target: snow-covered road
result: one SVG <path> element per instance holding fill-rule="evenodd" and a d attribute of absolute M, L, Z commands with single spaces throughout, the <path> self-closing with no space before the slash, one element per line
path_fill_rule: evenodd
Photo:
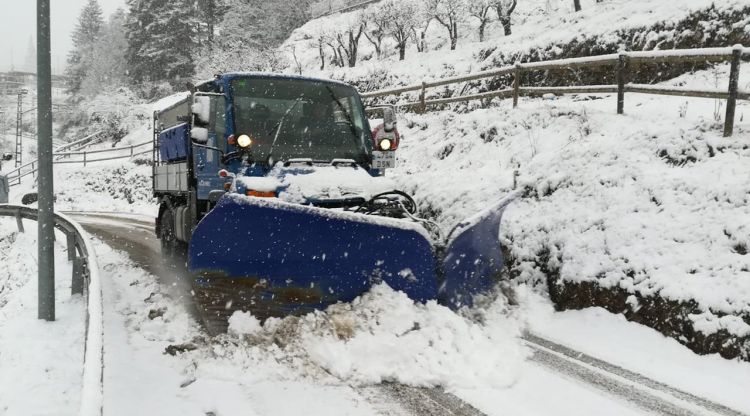
<path fill-rule="evenodd" d="M 139 414 L 158 408 L 160 414 L 277 414 L 342 414 L 419 415 L 584 414 L 742 415 L 750 413 L 750 402 L 743 398 L 742 385 L 750 385 L 750 364 L 729 363 L 715 357 L 680 356 L 681 361 L 671 364 L 691 366 L 701 369 L 692 376 L 721 374 L 728 383 L 720 388 L 703 388 L 683 383 L 678 388 L 667 383 L 669 377 L 651 374 L 647 376 L 627 369 L 629 364 L 642 372 L 638 358 L 612 365 L 595 352 L 587 354 L 544 338 L 545 330 L 554 335 L 560 327 L 550 329 L 538 323 L 530 325 L 537 335 L 526 334 L 523 339 L 529 356 L 520 366 L 519 372 L 506 387 L 452 388 L 447 392 L 442 388 L 413 387 L 398 383 L 362 384 L 338 379 L 322 367 L 313 365 L 303 356 L 285 356 L 277 348 L 244 343 L 242 338 L 208 338 L 197 323 L 189 286 L 179 273 L 164 265 L 159 254 L 159 243 L 153 235 L 152 218 L 135 215 L 98 213 L 75 215 L 86 228 L 109 246 L 100 245 L 105 302 L 109 307 L 105 315 L 105 406 L 108 414 Z M 650 333 L 637 339 L 644 349 L 663 348 L 661 335 Z M 187 348 L 188 353 L 174 356 L 165 353 L 166 347 Z M 568 333 L 590 324 L 567 321 Z M 634 324 L 619 321 L 611 329 L 617 333 Z M 599 334 L 594 341 L 601 344 L 608 334 Z M 668 348 L 685 349 L 677 344 Z M 191 357 L 194 350 L 203 352 Z"/>

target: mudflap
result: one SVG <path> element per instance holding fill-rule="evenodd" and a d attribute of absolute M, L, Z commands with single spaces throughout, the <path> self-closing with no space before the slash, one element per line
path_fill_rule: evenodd
<path fill-rule="evenodd" d="M 339 302 L 350 302 L 370 288 L 375 283 L 384 282 L 415 300 L 423 302 L 437 297 L 438 289 L 434 248 L 422 227 L 409 222 L 286 203 L 273 199 L 264 199 L 226 194 L 211 212 L 203 218 L 194 231 L 190 244 L 188 263 L 190 271 L 196 279 L 194 286 L 206 288 L 206 294 L 217 289 L 213 282 L 221 281 L 225 291 L 243 287 L 242 305 L 229 293 L 227 309 L 250 311 L 260 319 L 303 314 Z"/>
<path fill-rule="evenodd" d="M 499 235 L 502 216 L 505 209 L 516 198 L 518 194 L 514 193 L 509 196 L 498 201 L 483 211 L 461 222 L 454 228 L 449 237 L 441 264 L 442 276 L 442 282 L 439 289 L 438 302 L 455 310 L 464 306 L 472 307 L 476 295 L 485 294 L 491 291 L 499 281 L 500 276 L 504 267 L 504 263 Z"/>

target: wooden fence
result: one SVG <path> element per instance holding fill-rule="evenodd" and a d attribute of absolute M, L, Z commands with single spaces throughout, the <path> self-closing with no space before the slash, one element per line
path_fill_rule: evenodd
<path fill-rule="evenodd" d="M 750 100 L 750 92 L 739 90 L 739 72 L 742 59 L 750 56 L 750 48 L 745 48 L 740 44 L 733 47 L 671 50 L 660 51 L 627 52 L 589 57 L 522 63 L 467 75 L 442 79 L 414 85 L 374 91 L 362 94 L 363 98 L 373 98 L 397 95 L 409 92 L 419 92 L 419 101 L 397 104 L 402 108 L 419 112 L 425 112 L 429 106 L 496 98 L 512 98 L 516 108 L 520 96 L 540 96 L 546 94 L 557 94 L 617 93 L 617 114 L 624 114 L 625 92 L 662 95 L 722 99 L 727 100 L 724 130 L 724 136 L 729 138 L 733 133 L 737 99 Z M 627 83 L 630 71 L 640 65 L 646 64 L 683 63 L 720 63 L 731 62 L 728 90 L 708 90 Z M 539 71 L 554 71 L 605 67 L 612 66 L 617 80 L 617 85 L 599 85 L 544 87 L 523 87 L 521 81 L 524 74 Z M 426 95 L 427 89 L 443 86 L 493 78 L 512 74 L 513 80 L 510 88 L 469 95 L 427 100 Z"/>

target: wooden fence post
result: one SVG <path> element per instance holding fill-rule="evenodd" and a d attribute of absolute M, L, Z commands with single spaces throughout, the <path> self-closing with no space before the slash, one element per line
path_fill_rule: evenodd
<path fill-rule="evenodd" d="M 83 153 L 83 165 L 85 168 L 87 161 L 87 154 L 85 150 Z"/>
<path fill-rule="evenodd" d="M 735 45 L 733 49 L 729 82 L 729 96 L 727 100 L 727 104 L 724 129 L 724 137 L 731 137 L 733 134 L 734 123 L 736 106 L 736 102 L 738 94 L 739 76 L 740 65 L 743 46 L 741 45 Z"/>
<path fill-rule="evenodd" d="M 419 98 L 420 103 L 419 104 L 418 113 L 423 115 L 426 111 L 426 82 L 422 81 L 422 87 Z"/>
<path fill-rule="evenodd" d="M 628 64 L 628 56 L 624 53 L 620 53 L 619 56 L 617 68 L 617 82 L 618 86 L 617 105 L 617 114 L 624 114 L 624 108 L 625 86 L 627 76 Z"/>
<path fill-rule="evenodd" d="M 513 106 L 515 109 L 518 105 L 518 103 L 520 92 L 520 88 L 522 69 L 520 63 L 516 63 L 514 72 L 513 91 Z"/>

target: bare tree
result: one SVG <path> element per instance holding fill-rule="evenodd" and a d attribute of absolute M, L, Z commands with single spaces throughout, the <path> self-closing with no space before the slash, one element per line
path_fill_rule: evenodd
<path fill-rule="evenodd" d="M 515 11 L 517 4 L 517 0 L 493 0 L 492 2 L 495 9 L 497 13 L 499 21 L 500 21 L 503 27 L 505 36 L 512 35 L 511 22 L 511 14 Z"/>
<path fill-rule="evenodd" d="M 486 25 L 491 21 L 490 11 L 493 5 L 493 0 L 467 0 L 467 10 L 470 16 L 479 20 L 479 25 L 478 29 L 479 33 L 479 41 L 483 42 L 485 38 L 485 31 Z"/>
<path fill-rule="evenodd" d="M 380 59 L 382 55 L 382 44 L 390 29 L 391 23 L 390 17 L 382 11 L 381 7 L 377 6 L 371 6 L 366 9 L 362 17 L 365 24 L 364 36 L 373 46 L 375 48 L 378 59 Z"/>
<path fill-rule="evenodd" d="M 345 65 L 344 62 L 343 54 L 340 47 L 337 43 L 335 36 L 327 35 L 323 35 L 323 38 L 326 45 L 330 47 L 333 53 L 333 63 L 337 66 L 342 67 Z"/>
<path fill-rule="evenodd" d="M 384 17 L 389 20 L 388 30 L 387 34 L 394 39 L 397 48 L 399 52 L 399 59 L 404 61 L 406 53 L 406 48 L 413 35 L 413 27 L 417 24 L 417 20 L 419 9 L 416 0 L 386 0 L 378 5 L 379 8 Z"/>
<path fill-rule="evenodd" d="M 435 20 L 447 29 L 451 43 L 450 50 L 456 50 L 459 33 L 458 28 L 459 24 L 465 16 L 466 12 L 466 6 L 464 0 L 427 0 L 426 6 L 432 13 Z"/>
<path fill-rule="evenodd" d="M 309 46 L 312 48 L 317 48 L 320 60 L 320 69 L 321 71 L 325 69 L 326 59 L 325 49 L 326 43 L 326 35 L 322 34 L 319 34 L 309 41 Z"/>
<path fill-rule="evenodd" d="M 432 14 L 427 10 L 423 2 L 414 2 L 414 7 L 416 11 L 413 17 L 412 29 L 414 42 L 416 43 L 417 52 L 422 53 L 427 51 L 426 33 L 433 18 Z"/>
<path fill-rule="evenodd" d="M 349 23 L 346 27 L 343 32 L 340 32 L 335 35 L 337 43 L 347 57 L 346 61 L 349 67 L 355 67 L 357 62 L 358 56 L 359 41 L 365 30 L 365 25 L 361 15 L 356 15 Z"/>

